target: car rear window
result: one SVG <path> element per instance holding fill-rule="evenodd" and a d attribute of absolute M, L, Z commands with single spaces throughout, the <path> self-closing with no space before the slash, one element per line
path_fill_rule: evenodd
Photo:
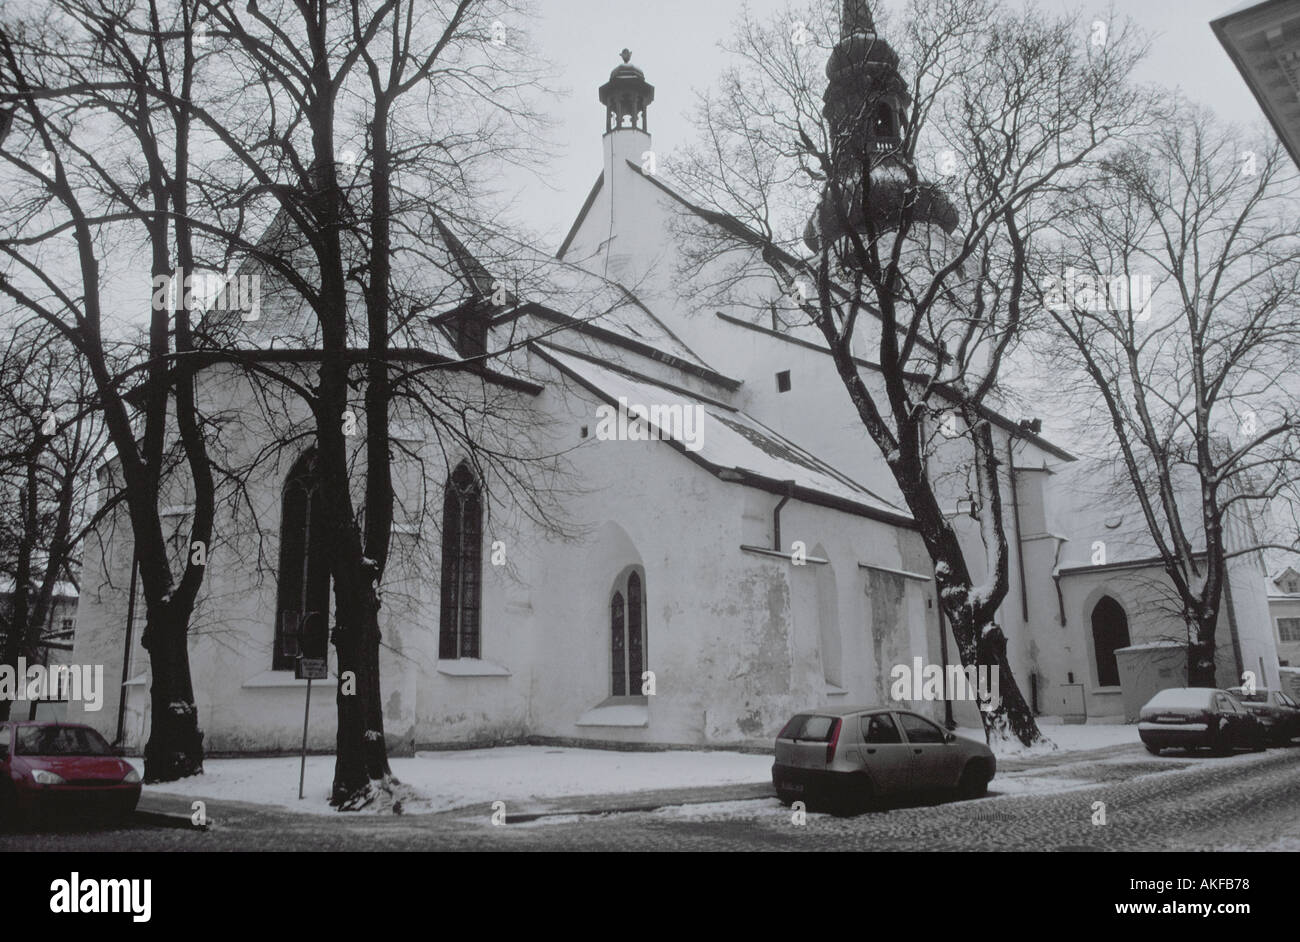
<path fill-rule="evenodd" d="M 810 714 L 801 714 L 794 717 L 781 732 L 780 738 L 805 741 L 826 742 L 830 741 L 833 728 L 837 718 L 829 716 Z"/>
<path fill-rule="evenodd" d="M 1148 703 L 1147 707 L 1160 708 L 1184 708 L 1205 709 L 1210 702 L 1213 691 L 1206 688 L 1170 688 L 1158 692 Z"/>
<path fill-rule="evenodd" d="M 113 754 L 107 742 L 94 730 L 82 727 L 58 726 L 18 725 L 16 729 L 15 754 L 33 756 L 109 756 Z"/>

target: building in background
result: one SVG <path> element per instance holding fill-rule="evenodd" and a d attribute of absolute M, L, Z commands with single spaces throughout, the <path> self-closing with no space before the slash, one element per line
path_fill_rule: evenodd
<path fill-rule="evenodd" d="M 77 586 L 69 582 L 59 582 L 54 585 L 49 611 L 38 642 L 33 649 L 23 653 L 28 666 L 40 665 L 46 667 L 70 664 L 74 643 L 79 597 Z M 66 718 L 67 706 L 66 701 L 51 699 L 39 701 L 18 700 L 15 704 L 10 716 L 16 719 L 61 720 Z M 13 602 L 14 580 L 6 577 L 0 584 L 0 631 L 10 630 L 9 617 Z M 32 594 L 37 591 L 33 585 Z"/>
<path fill-rule="evenodd" d="M 1293 0 L 1253 0 L 1211 22 L 1211 27 L 1258 101 L 1261 108 L 1296 162 L 1300 166 L 1300 4 Z"/>

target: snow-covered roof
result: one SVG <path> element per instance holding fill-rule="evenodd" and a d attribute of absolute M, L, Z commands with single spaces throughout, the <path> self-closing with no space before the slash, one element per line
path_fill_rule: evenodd
<path fill-rule="evenodd" d="M 884 515 L 900 522 L 912 520 L 907 511 L 891 503 L 749 415 L 723 403 L 701 397 L 590 360 L 551 344 L 539 344 L 543 356 L 610 405 L 618 405 L 621 399 L 632 412 L 634 407 L 693 408 L 702 419 L 697 441 L 684 441 L 679 429 L 663 428 L 659 434 L 690 456 L 715 472 L 730 471 L 778 485 L 792 481 L 798 489 L 848 504 L 870 515 Z"/>
<path fill-rule="evenodd" d="M 601 329 L 703 369 L 713 369 L 662 322 L 625 286 L 485 227 L 446 217 L 433 221 L 423 243 L 411 251 L 395 251 L 393 280 L 401 299 L 391 313 L 390 346 L 454 360 L 461 358 L 450 334 L 436 320 L 477 299 L 484 302 L 482 316 L 488 317 L 487 352 L 501 351 L 521 342 L 517 315 L 537 306 L 579 323 Z M 202 312 L 199 332 L 210 348 L 266 351 L 316 350 L 321 347 L 320 325 L 305 298 L 281 279 L 268 274 L 257 283 L 257 319 L 219 303 Z M 365 316 L 359 311 L 348 320 L 349 345 L 360 348 L 365 345 Z M 493 357 L 488 367 L 511 374 L 510 357 Z M 245 279 L 255 271 L 248 264 L 239 270 Z"/>
<path fill-rule="evenodd" d="M 80 593 L 74 584 L 64 581 L 54 583 L 52 598 L 78 598 Z M 13 593 L 15 586 L 15 580 L 8 576 L 0 576 L 0 595 L 9 595 Z M 33 586 L 33 592 L 38 588 Z"/>

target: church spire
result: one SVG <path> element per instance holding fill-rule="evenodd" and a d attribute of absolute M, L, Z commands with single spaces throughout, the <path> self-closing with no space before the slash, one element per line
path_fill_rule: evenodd
<path fill-rule="evenodd" d="M 842 40 L 856 34 L 875 35 L 875 28 L 871 14 L 868 0 L 844 0 L 842 8 L 841 28 L 840 35 Z"/>
<path fill-rule="evenodd" d="M 653 102 L 655 93 L 654 86 L 648 83 L 641 69 L 630 64 L 631 50 L 624 48 L 620 55 L 624 62 L 612 71 L 608 82 L 599 88 L 599 99 L 606 107 L 606 132 L 628 128 L 648 132 L 646 112 L 649 105 Z"/>
<path fill-rule="evenodd" d="M 868 216 L 878 232 L 896 227 L 902 205 L 912 203 L 914 220 L 921 224 L 934 223 L 950 233 L 958 223 L 956 211 L 938 188 L 924 182 L 914 187 L 909 182 L 903 161 L 911 159 L 903 150 L 907 112 L 912 100 L 907 85 L 898 70 L 899 56 L 885 39 L 877 35 L 868 0 L 843 0 L 839 41 L 832 50 L 825 69 L 828 79 L 823 110 L 833 140 L 833 157 L 839 168 L 840 188 L 846 196 L 848 217 L 853 228 L 865 228 Z M 824 243 L 846 235 L 840 222 L 841 214 L 829 202 L 829 187 L 816 214 L 805 231 L 805 243 L 816 252 Z M 862 167 L 869 167 L 870 184 L 864 201 L 859 191 Z"/>

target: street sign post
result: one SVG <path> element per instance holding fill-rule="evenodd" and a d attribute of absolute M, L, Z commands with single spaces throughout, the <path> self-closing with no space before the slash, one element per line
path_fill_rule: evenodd
<path fill-rule="evenodd" d="M 305 702 L 303 734 L 300 765 L 299 800 L 304 798 L 305 764 L 307 745 L 312 681 L 318 679 L 328 679 L 327 659 L 300 656 L 297 660 L 295 666 L 295 675 L 297 679 L 307 679 L 307 689 Z"/>

